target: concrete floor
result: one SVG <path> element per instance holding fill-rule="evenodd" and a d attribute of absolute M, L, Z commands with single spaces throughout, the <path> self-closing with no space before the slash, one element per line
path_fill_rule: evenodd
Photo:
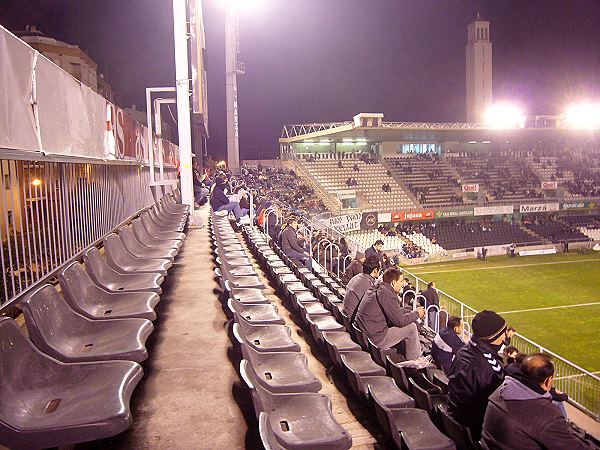
<path fill-rule="evenodd" d="M 145 375 L 134 393 L 131 404 L 134 421 L 131 429 L 116 437 L 91 444 L 77 445 L 78 449 L 100 448 L 125 449 L 238 449 L 253 447 L 246 442 L 247 425 L 242 411 L 249 409 L 242 404 L 241 409 L 234 396 L 240 379 L 228 356 L 228 349 L 231 345 L 225 326 L 227 321 L 218 298 L 213 291 L 219 288 L 213 277 L 213 266 L 207 226 L 201 229 L 190 230 L 181 251 L 168 275 L 157 311 L 158 318 L 155 331 L 148 342 L 149 359 L 143 364 Z"/>

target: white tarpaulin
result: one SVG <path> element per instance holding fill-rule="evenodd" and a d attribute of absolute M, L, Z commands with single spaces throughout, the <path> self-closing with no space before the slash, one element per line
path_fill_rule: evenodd
<path fill-rule="evenodd" d="M 520 205 L 520 213 L 525 213 L 546 212 L 559 211 L 559 203 L 549 203 L 545 204 L 540 204 Z"/>
<path fill-rule="evenodd" d="M 34 116 L 31 103 L 33 63 L 34 50 L 0 26 L 0 147 L 24 150 L 39 150 Z"/>
<path fill-rule="evenodd" d="M 44 57 L 39 56 L 36 68 L 37 97 L 43 150 L 47 153 L 76 156 L 82 156 L 102 158 L 105 153 L 103 148 L 106 116 L 105 100 L 86 86 L 81 84 L 73 77 Z"/>

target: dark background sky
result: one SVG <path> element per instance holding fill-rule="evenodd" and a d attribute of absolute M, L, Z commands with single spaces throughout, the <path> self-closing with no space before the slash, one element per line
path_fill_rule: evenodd
<path fill-rule="evenodd" d="M 491 22 L 494 72 L 494 99 L 514 99 L 522 104 L 528 114 L 560 113 L 564 104 L 580 98 L 600 98 L 600 0 L 263 0 L 258 10 L 243 12 L 240 18 L 241 50 L 240 60 L 246 63 L 246 75 L 238 78 L 240 113 L 240 144 L 242 157 L 268 157 L 277 152 L 277 141 L 283 123 L 322 122 L 350 120 L 357 112 L 384 112 L 386 120 L 447 121 L 465 121 L 465 49 L 467 24 L 479 13 Z M 117 94 L 118 103 L 123 106 L 135 104 L 143 109 L 145 86 L 174 85 L 174 65 L 172 27 L 172 5 L 170 0 L 0 0 L 0 24 L 12 30 L 23 30 L 26 24 L 35 24 L 49 36 L 81 46 L 94 58 Z M 224 72 L 224 10 L 219 0 L 203 0 L 208 51 L 210 153 L 219 160 L 226 152 Z"/>

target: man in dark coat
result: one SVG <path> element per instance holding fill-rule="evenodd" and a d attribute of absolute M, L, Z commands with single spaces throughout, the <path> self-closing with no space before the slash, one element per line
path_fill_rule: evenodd
<path fill-rule="evenodd" d="M 504 319 L 493 311 L 485 310 L 476 314 L 472 321 L 472 327 L 473 335 L 469 343 L 458 351 L 447 374 L 449 379 L 448 390 L 449 399 L 448 410 L 450 416 L 463 425 L 470 428 L 473 438 L 479 440 L 484 417 L 489 397 L 504 379 L 504 373 L 498 353 L 506 334 L 507 325 Z"/>
<path fill-rule="evenodd" d="M 284 254 L 290 258 L 299 260 L 310 270 L 312 270 L 312 260 L 310 256 L 298 243 L 297 229 L 299 225 L 298 218 L 293 216 L 287 220 L 287 225 L 281 234 L 281 248 Z"/>
<path fill-rule="evenodd" d="M 238 222 L 239 222 L 243 215 L 242 211 L 238 202 L 234 201 L 230 201 L 225 192 L 228 186 L 226 180 L 222 178 L 218 178 L 214 187 L 210 200 L 211 206 L 215 212 L 222 211 L 233 212 Z"/>
<path fill-rule="evenodd" d="M 380 261 L 381 265 L 383 269 L 386 269 L 384 258 L 382 251 L 384 244 L 382 240 L 377 240 L 374 244 L 374 245 L 368 248 L 365 252 L 365 258 L 368 258 L 372 256 L 376 256 Z"/>
<path fill-rule="evenodd" d="M 376 280 L 379 276 L 381 271 L 381 266 L 379 260 L 375 257 L 367 258 L 362 265 L 362 272 L 352 278 L 347 285 L 343 303 L 343 312 L 351 319 L 354 317 L 356 310 L 367 290 L 372 287 Z"/>
<path fill-rule="evenodd" d="M 426 304 L 421 306 L 428 307 L 432 305 L 440 306 L 439 296 L 436 287 L 435 282 L 432 281 L 427 284 L 427 289 L 422 292 L 422 294 L 426 300 Z M 432 309 L 429 314 L 428 321 L 429 319 L 429 327 L 434 329 L 436 318 L 436 312 Z"/>
<path fill-rule="evenodd" d="M 424 316 L 424 309 L 419 306 L 415 312 L 410 308 L 405 308 L 400 305 L 398 294 L 403 286 L 402 279 L 402 274 L 399 269 L 392 267 L 383 272 L 383 282 L 378 282 L 366 292 L 358 308 L 354 322 L 361 331 L 378 346 L 383 349 L 392 348 L 404 340 L 407 360 L 415 360 L 422 355 L 421 347 L 415 322 Z"/>
<path fill-rule="evenodd" d="M 554 379 L 554 365 L 549 355 L 539 353 L 528 356 L 522 363 L 520 371 L 506 377 L 500 387 L 490 396 L 484 420 L 481 444 L 485 450 L 540 449 L 558 449 L 581 450 L 595 448 L 590 444 L 586 443 L 575 435 L 558 408 L 552 402 L 551 390 Z"/>
<path fill-rule="evenodd" d="M 362 267 L 365 260 L 364 254 L 357 252 L 355 259 L 349 264 L 341 278 L 342 284 L 347 285 L 350 280 L 355 276 L 362 273 Z"/>
<path fill-rule="evenodd" d="M 434 339 L 431 350 L 432 357 L 441 367 L 443 371 L 447 374 L 451 365 L 452 361 L 456 354 L 465 344 L 461 338 L 464 324 L 461 318 L 456 316 L 452 316 L 448 319 L 447 326 L 441 329 Z"/>

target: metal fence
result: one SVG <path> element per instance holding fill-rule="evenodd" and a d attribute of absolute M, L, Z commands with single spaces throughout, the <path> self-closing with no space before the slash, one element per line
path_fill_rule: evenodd
<path fill-rule="evenodd" d="M 140 211 L 154 203 L 155 199 L 149 183 L 149 168 L 140 164 L 118 163 L 56 162 L 0 159 L 0 224 L 2 243 L 0 250 L 0 261 L 2 272 L 0 279 L 0 311 L 5 310 L 19 295 L 47 278 L 61 266 L 80 255 L 83 250 L 99 241 L 116 227 Z M 168 170 L 168 177 L 175 178 L 176 174 L 174 170 Z M 158 197 L 162 196 L 162 189 L 155 193 Z"/>
<path fill-rule="evenodd" d="M 586 370 L 558 355 L 529 339 L 517 333 L 511 340 L 511 345 L 515 346 L 522 352 L 528 354 L 542 352 L 552 356 L 555 367 L 555 387 L 569 395 L 570 402 L 595 419 L 600 421 L 600 377 Z M 438 289 L 441 307 L 447 310 L 449 315 L 461 316 L 467 325 L 466 329 L 471 329 L 471 321 L 478 311 L 466 305 L 452 296 Z M 403 268 L 403 270 L 414 283 L 416 291 L 426 288 L 428 282 Z"/>

